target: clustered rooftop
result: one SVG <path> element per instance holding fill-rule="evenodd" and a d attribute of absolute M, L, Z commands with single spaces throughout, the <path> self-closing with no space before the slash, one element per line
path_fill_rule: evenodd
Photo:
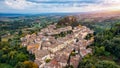
<path fill-rule="evenodd" d="M 92 53 L 92 49 L 91 48 L 87 48 L 87 46 L 91 44 L 94 40 L 94 39 L 92 36 L 91 39 L 87 40 L 83 39 L 89 34 L 93 34 L 93 31 L 88 28 L 84 26 L 80 26 L 80 25 L 73 28 L 71 26 L 67 26 L 62 28 L 56 28 L 56 24 L 52 24 L 54 25 L 50 25 L 45 28 L 41 29 L 41 31 L 39 33 L 35 34 L 35 33 L 31 35 L 26 35 L 26 36 L 22 38 L 21 37 L 22 45 L 27 47 L 27 49 L 30 53 L 35 54 L 35 61 L 39 66 L 39 68 L 62 68 L 66 66 L 67 65 L 71 65 L 75 68 L 77 68 L 79 62 L 81 58 L 82 58 L 89 53 Z M 66 32 L 68 31 L 72 31 L 72 33 L 70 34 L 68 34 L 64 37 L 55 38 L 54 35 L 59 34 L 62 32 Z"/>

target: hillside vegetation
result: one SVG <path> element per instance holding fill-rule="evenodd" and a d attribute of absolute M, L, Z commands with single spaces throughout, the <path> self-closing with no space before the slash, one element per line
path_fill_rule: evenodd
<path fill-rule="evenodd" d="M 115 17 L 107 19 L 104 20 L 99 22 L 96 20 L 92 21 L 86 18 L 87 21 L 83 20 L 85 21 L 81 20 L 77 21 L 76 17 L 72 16 L 68 16 L 64 18 L 63 18 L 57 23 L 57 27 L 73 26 L 73 27 L 78 25 L 79 24 L 86 26 L 91 29 L 95 31 L 94 34 L 95 39 L 94 43 L 90 46 L 93 50 L 93 54 L 92 55 L 88 55 L 79 62 L 79 68 L 120 68 L 120 19 L 119 17 Z M 20 18 L 11 19 L 14 21 L 0 21 L 0 25 L 3 25 L 1 26 L 0 27 L 0 68 L 38 68 L 38 66 L 33 62 L 34 60 L 34 55 L 28 53 L 28 52 L 25 47 L 21 47 L 20 42 L 21 44 L 20 38 L 26 34 L 27 33 L 35 33 L 41 29 L 54 22 L 55 24 L 57 18 L 53 18 L 49 19 L 49 17 L 42 17 L 44 18 L 39 17 L 42 22 L 41 24 L 39 21 L 40 20 L 36 21 L 38 19 L 36 19 L 37 17 L 34 17 L 29 19 L 23 20 L 24 19 L 17 20 Z M 11 37 L 7 39 L 9 40 L 3 41 L 2 41 L 3 37 Z M 35 19 L 34 21 L 32 20 Z M 50 21 L 53 20 L 55 21 Z"/>
<path fill-rule="evenodd" d="M 82 61 L 80 63 L 80 68 L 120 68 L 119 64 L 120 66 L 120 23 L 119 19 L 114 20 L 110 19 L 106 19 L 108 20 L 105 20 L 101 22 L 97 22 L 95 23 L 90 21 L 88 22 L 81 22 L 83 23 L 79 22 L 83 25 L 85 25 L 94 30 L 95 32 L 94 31 L 95 40 L 94 42 L 90 47 L 94 49 L 93 51 L 93 55 L 89 55 L 82 59 Z"/>
<path fill-rule="evenodd" d="M 70 26 L 74 27 L 79 25 L 79 24 L 76 17 L 74 16 L 67 16 L 58 21 L 57 26 L 60 27 Z"/>

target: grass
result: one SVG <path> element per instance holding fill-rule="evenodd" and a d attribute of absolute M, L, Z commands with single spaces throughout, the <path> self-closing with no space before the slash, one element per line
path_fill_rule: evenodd
<path fill-rule="evenodd" d="M 8 42 L 8 38 L 2 38 L 2 41 L 6 42 L 7 40 Z"/>
<path fill-rule="evenodd" d="M 13 67 L 12 66 L 8 64 L 0 63 L 0 68 L 15 68 Z"/>
<path fill-rule="evenodd" d="M 2 41 L 7 42 L 8 40 L 9 39 L 13 37 L 13 35 L 8 35 L 10 36 L 6 36 L 2 38 Z"/>

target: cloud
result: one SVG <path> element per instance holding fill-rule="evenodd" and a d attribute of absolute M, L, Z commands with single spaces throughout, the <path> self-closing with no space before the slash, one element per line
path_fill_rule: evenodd
<path fill-rule="evenodd" d="M 8 10 L 12 12 L 27 13 L 34 13 L 49 12 L 83 12 L 96 11 L 111 10 L 116 9 L 120 9 L 120 0 L 2 0 L 2 2 L 0 2 L 0 4 L 2 4 L 4 8 L 3 9 L 0 5 L 0 9 L 1 7 L 2 9 L 2 13 L 3 11 L 8 12 Z"/>
<path fill-rule="evenodd" d="M 120 0 L 102 0 L 102 2 L 103 6 L 102 4 L 103 8 L 107 10 L 107 9 L 110 10 L 120 10 Z"/>
<path fill-rule="evenodd" d="M 24 9 L 34 6 L 34 3 L 24 0 L 5 0 L 5 4 L 14 9 Z"/>
<path fill-rule="evenodd" d="M 42 7 L 47 9 L 52 8 L 56 8 L 57 7 L 62 8 L 65 7 L 63 8 L 67 7 L 69 8 L 70 7 L 76 7 L 87 6 L 88 3 L 85 2 L 91 2 L 89 1 L 91 0 L 82 1 L 84 0 L 64 0 L 66 1 L 62 0 L 5 0 L 5 4 L 14 9 L 24 9 L 33 8 L 33 7 L 37 9 L 38 7 L 41 8 L 42 8 Z M 93 2 L 92 0 L 91 1 Z"/>
<path fill-rule="evenodd" d="M 120 0 L 103 0 L 103 3 L 110 4 L 120 4 Z"/>

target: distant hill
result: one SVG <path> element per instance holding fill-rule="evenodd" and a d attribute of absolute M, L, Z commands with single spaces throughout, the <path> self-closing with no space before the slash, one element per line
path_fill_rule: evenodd
<path fill-rule="evenodd" d="M 93 12 L 84 14 L 80 14 L 76 15 L 77 19 L 81 20 L 82 21 L 86 20 L 87 18 L 87 21 L 100 22 L 101 22 L 108 19 L 112 19 L 116 18 L 114 19 L 119 18 L 120 20 L 120 11 L 103 11 L 99 12 Z"/>
<path fill-rule="evenodd" d="M 77 14 L 80 15 L 82 15 L 84 17 L 88 16 L 93 17 L 101 17 L 110 16 L 114 16 L 118 15 L 116 16 L 120 15 L 120 10 L 118 11 L 105 11 L 93 12 L 81 14 Z"/>
<path fill-rule="evenodd" d="M 0 13 L 0 17 L 14 17 L 23 16 L 27 16 L 27 14 L 17 14 L 5 13 Z"/>
<path fill-rule="evenodd" d="M 26 16 L 46 16 L 59 15 L 63 16 L 72 15 L 79 14 L 77 13 L 44 13 L 32 14 L 22 14 L 10 13 L 0 13 L 0 17 L 13 17 Z M 81 13 L 80 12 L 80 14 L 81 14 Z"/>

